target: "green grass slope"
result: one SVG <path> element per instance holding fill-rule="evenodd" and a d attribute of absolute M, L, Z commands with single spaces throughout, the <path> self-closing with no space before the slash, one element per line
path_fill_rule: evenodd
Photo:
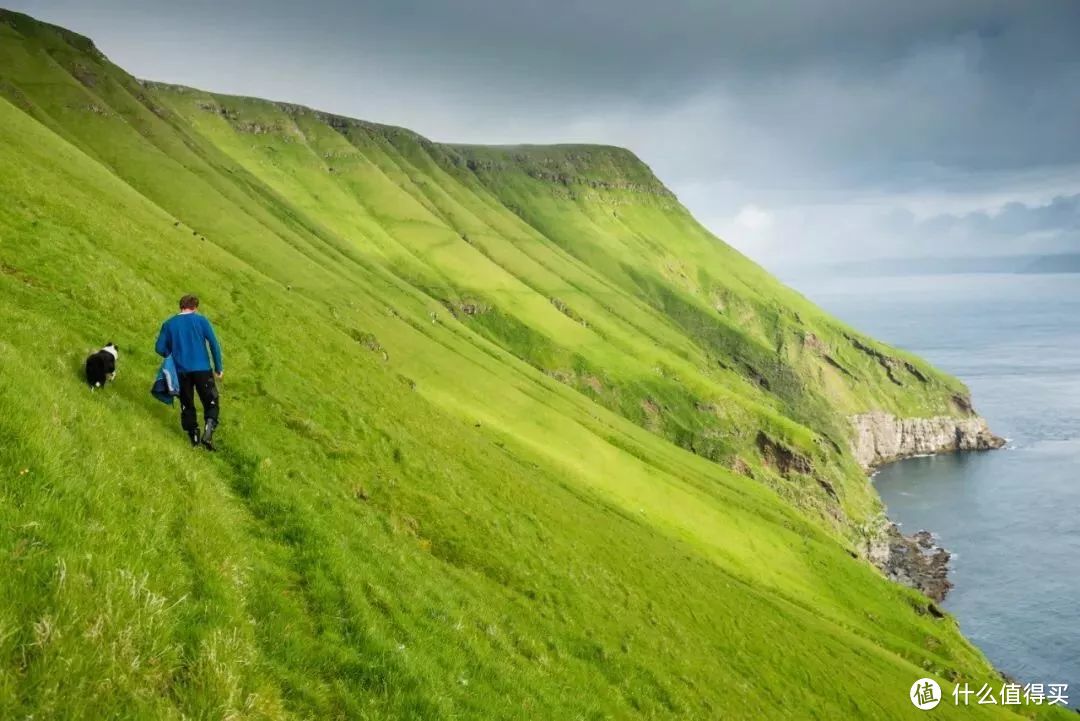
<path fill-rule="evenodd" d="M 832 320 L 706 232 L 628 151 L 603 147 L 481 148 L 437 145 L 412 133 L 286 105 L 137 82 L 73 33 L 0 10 L 0 578 L 0 718 L 292 719 L 917 718 L 906 691 L 918 676 L 994 683 L 995 672 L 949 618 L 935 618 L 922 595 L 890 583 L 850 551 L 881 506 L 849 455 L 845 414 L 875 407 L 906 415 L 964 414 L 961 384 Z M 156 329 L 183 292 L 198 292 L 224 343 L 226 359 L 220 453 L 192 452 L 179 433 L 175 411 L 150 399 Z M 84 354 L 110 339 L 121 347 L 121 374 L 108 389 L 90 393 L 79 378 Z M 1013 709 L 945 705 L 937 716 L 1001 717 Z"/>

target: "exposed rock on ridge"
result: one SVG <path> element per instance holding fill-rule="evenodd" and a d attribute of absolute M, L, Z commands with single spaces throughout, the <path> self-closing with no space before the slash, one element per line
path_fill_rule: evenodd
<path fill-rule="evenodd" d="M 1002 447 L 1006 441 L 991 432 L 985 420 L 978 416 L 963 418 L 944 416 L 925 418 L 899 418 L 881 410 L 851 416 L 850 420 L 854 428 L 853 451 L 856 459 L 862 467 L 867 469 L 910 456 L 968 450 L 988 450 Z"/>

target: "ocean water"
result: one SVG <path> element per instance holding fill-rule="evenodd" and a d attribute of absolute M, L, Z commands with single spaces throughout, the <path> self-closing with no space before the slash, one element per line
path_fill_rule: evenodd
<path fill-rule="evenodd" d="M 994 431 L 1010 440 L 1006 450 L 907 460 L 881 469 L 873 480 L 892 517 L 907 532 L 930 529 L 954 555 L 950 577 L 955 584 L 943 606 L 957 617 L 963 632 L 979 646 L 996 667 L 1024 682 L 1069 683 L 1073 706 L 1080 704 L 1080 274 L 1040 275 L 984 274 L 844 279 L 787 278 L 787 282 L 847 323 L 881 340 L 916 353 L 969 384 L 976 409 L 986 417 Z"/>

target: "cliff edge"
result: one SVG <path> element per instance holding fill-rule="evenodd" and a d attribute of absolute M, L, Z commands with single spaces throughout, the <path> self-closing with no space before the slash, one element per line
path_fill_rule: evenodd
<path fill-rule="evenodd" d="M 992 433 L 985 420 L 979 416 L 960 418 L 945 416 L 926 418 L 901 418 L 882 411 L 873 411 L 849 417 L 855 431 L 852 447 L 855 458 L 862 467 L 867 469 L 912 456 L 971 450 L 988 450 L 1000 448 L 1005 445 L 1005 440 Z"/>
<path fill-rule="evenodd" d="M 890 462 L 914 456 L 973 450 L 991 450 L 1003 447 L 1007 441 L 991 432 L 985 419 L 976 415 L 961 418 L 946 416 L 923 418 L 902 418 L 879 410 L 850 416 L 853 431 L 852 450 L 856 460 L 866 471 Z M 889 579 L 919 590 L 936 602 L 942 602 L 953 585 L 948 578 L 948 563 L 952 554 L 937 545 L 930 531 L 921 530 L 912 535 L 904 535 L 895 523 L 883 518 L 876 531 L 867 540 L 865 552 L 868 559 Z"/>

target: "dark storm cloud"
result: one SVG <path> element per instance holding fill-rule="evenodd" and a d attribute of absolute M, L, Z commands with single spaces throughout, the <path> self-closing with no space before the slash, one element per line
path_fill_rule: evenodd
<path fill-rule="evenodd" d="M 632 147 L 709 223 L 753 239 L 803 225 L 794 217 L 812 205 L 817 223 L 870 195 L 886 206 L 910 194 L 940 194 L 943 206 L 953 194 L 989 193 L 999 206 L 1017 175 L 1030 187 L 1041 172 L 1064 176 L 1080 165 L 1080 3 L 1064 0 L 1042 2 L 846 0 L 717 3 L 700 0 L 681 2 L 435 0 L 166 2 L 162 0 L 21 0 L 15 7 L 93 36 L 108 55 L 139 75 L 216 89 L 292 100 L 355 116 L 403 124 L 437 139 L 483 142 L 602 141 Z M 820 237 L 836 228 L 810 226 L 809 235 Z"/>
<path fill-rule="evenodd" d="M 575 2 L 514 2 L 478 0 L 450 3 L 393 0 L 379 3 L 282 5 L 272 13 L 265 4 L 235 5 L 226 14 L 238 28 L 255 20 L 271 33 L 308 35 L 314 45 L 333 37 L 409 72 L 430 74 L 469 92 L 485 92 L 541 105 L 546 101 L 569 102 L 586 109 L 621 102 L 645 112 L 712 95 L 731 98 L 744 122 L 763 125 L 779 137 L 801 136 L 811 153 L 850 161 L 855 172 L 874 175 L 896 164 L 995 169 L 1080 160 L 1075 130 L 1080 112 L 1080 2 L 916 2 L 833 0 L 761 3 L 579 1 Z"/>

